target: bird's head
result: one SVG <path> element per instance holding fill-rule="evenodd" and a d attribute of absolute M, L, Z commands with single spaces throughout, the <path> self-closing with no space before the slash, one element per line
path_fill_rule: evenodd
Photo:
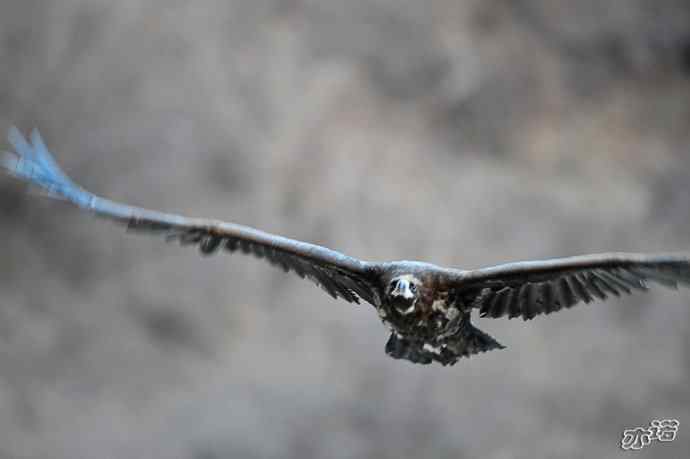
<path fill-rule="evenodd" d="M 412 314 L 415 310 L 415 306 L 419 297 L 419 281 L 414 277 L 410 275 L 403 275 L 395 277 L 391 280 L 388 286 L 387 295 L 391 304 L 400 314 L 405 315 Z"/>

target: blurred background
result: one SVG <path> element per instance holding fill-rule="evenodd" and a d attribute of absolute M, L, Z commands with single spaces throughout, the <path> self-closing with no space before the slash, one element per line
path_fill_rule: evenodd
<path fill-rule="evenodd" d="M 225 0 L 211 1 L 0 0 L 0 130 L 38 126 L 67 173 L 86 188 L 117 201 L 188 215 L 222 218 L 324 245 L 369 260 L 416 259 L 465 268 L 519 260 L 604 251 L 690 250 L 690 4 L 685 0 L 466 0 Z M 635 457 L 679 458 L 690 452 L 690 293 L 654 289 L 648 294 L 584 306 L 532 321 L 482 320 L 480 326 L 509 348 L 450 366 L 418 366 L 388 358 L 382 350 L 388 335 L 371 307 L 335 301 L 309 283 L 242 255 L 201 258 L 194 250 L 131 234 L 58 203 L 29 195 L 24 185 L 0 176 L 0 458 L 498 458 L 626 457 L 620 446 L 623 429 L 648 425 L 653 418 L 678 418 L 681 430 L 673 443 L 650 445 Z"/>

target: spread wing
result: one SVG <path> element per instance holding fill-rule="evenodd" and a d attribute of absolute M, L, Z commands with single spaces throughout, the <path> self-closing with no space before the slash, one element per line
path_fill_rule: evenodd
<path fill-rule="evenodd" d="M 676 289 L 679 283 L 690 287 L 690 256 L 678 254 L 651 255 L 620 253 L 606 253 L 547 260 L 511 263 L 477 270 L 460 272 L 452 282 L 461 298 L 473 307 L 478 308 L 482 317 L 521 317 L 526 321 L 540 314 L 547 314 L 564 308 L 569 308 L 581 302 L 589 303 L 595 299 L 604 300 L 608 297 L 647 290 L 650 282 Z"/>
<path fill-rule="evenodd" d="M 377 304 L 379 296 L 377 279 L 378 265 L 362 261 L 323 247 L 294 240 L 240 225 L 212 220 L 187 218 L 182 216 L 147 210 L 118 203 L 96 196 L 77 185 L 63 173 L 46 147 L 37 130 L 32 131 L 30 144 L 14 126 L 9 132 L 8 140 L 14 148 L 14 152 L 5 152 L 0 158 L 0 166 L 13 175 L 39 187 L 51 197 L 67 200 L 82 209 L 126 225 L 129 229 L 163 235 L 169 241 L 178 240 L 182 245 L 197 244 L 202 254 L 209 255 L 222 249 L 228 252 L 238 251 L 264 259 L 286 271 L 293 271 L 303 278 L 308 278 L 322 288 L 334 298 L 342 298 L 349 302 L 359 303 L 359 297 L 372 304 Z"/>

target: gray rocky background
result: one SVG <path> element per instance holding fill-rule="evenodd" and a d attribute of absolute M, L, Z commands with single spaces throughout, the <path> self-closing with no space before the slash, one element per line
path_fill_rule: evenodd
<path fill-rule="evenodd" d="M 91 191 L 125 202 L 190 215 L 223 218 L 335 248 L 366 260 L 417 259 L 466 268 L 516 260 L 602 251 L 661 251 L 690 248 L 690 4 L 685 0 L 468 0 L 222 0 L 212 1 L 0 0 L 0 129 L 38 127 L 68 173 Z M 690 293 L 661 291 L 585 306 L 533 321 L 483 320 L 481 326 L 509 347 L 447 368 L 416 366 L 387 358 L 382 351 L 387 335 L 371 308 L 335 301 L 307 282 L 240 255 L 202 259 L 194 250 L 131 234 L 58 203 L 34 197 L 19 183 L 0 179 L 0 458 L 188 458 L 589 458 L 630 457 L 619 448 L 622 430 L 660 418 L 677 418 L 682 425 L 676 442 L 649 446 L 635 457 L 680 458 L 690 451 Z"/>

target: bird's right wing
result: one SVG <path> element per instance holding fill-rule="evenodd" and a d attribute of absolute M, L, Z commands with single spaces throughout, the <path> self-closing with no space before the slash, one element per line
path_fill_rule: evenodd
<path fill-rule="evenodd" d="M 467 304 L 479 309 L 481 316 L 494 317 L 521 317 L 527 321 L 539 314 L 546 314 L 576 305 L 582 301 L 588 303 L 594 299 L 604 300 L 610 295 L 617 296 L 647 289 L 647 282 L 653 282 L 675 289 L 679 283 L 690 287 L 690 256 L 683 254 L 663 254 L 655 255 L 620 253 L 597 254 L 537 261 L 518 262 L 469 271 L 459 271 L 449 283 Z"/>
<path fill-rule="evenodd" d="M 8 138 L 15 152 L 7 152 L 0 157 L 0 167 L 12 175 L 39 187 L 51 197 L 67 200 L 82 209 L 126 225 L 129 229 L 163 235 L 169 240 L 178 240 L 182 245 L 196 244 L 203 254 L 211 254 L 222 248 L 228 252 L 238 251 L 264 259 L 286 271 L 293 271 L 303 278 L 308 278 L 322 288 L 334 298 L 342 298 L 349 302 L 359 303 L 359 298 L 376 305 L 380 297 L 378 281 L 379 265 L 359 260 L 327 248 L 279 236 L 241 225 L 213 220 L 199 219 L 153 211 L 118 203 L 96 196 L 77 185 L 61 170 L 46 147 L 37 130 L 32 131 L 30 144 L 16 128 L 11 128 Z"/>

